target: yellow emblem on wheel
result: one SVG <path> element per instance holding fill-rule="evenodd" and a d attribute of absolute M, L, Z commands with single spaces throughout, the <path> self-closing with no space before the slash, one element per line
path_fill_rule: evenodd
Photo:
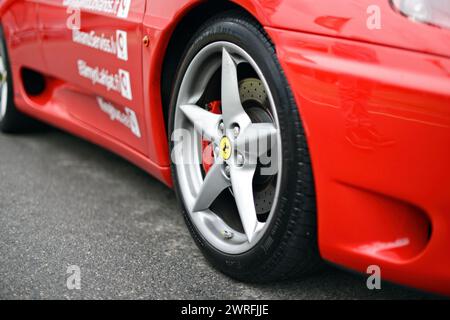
<path fill-rule="evenodd" d="M 224 159 L 224 160 L 228 160 L 230 158 L 231 154 L 231 143 L 229 138 L 225 136 L 220 140 L 220 146 L 219 144 L 220 152 L 220 157 Z"/>

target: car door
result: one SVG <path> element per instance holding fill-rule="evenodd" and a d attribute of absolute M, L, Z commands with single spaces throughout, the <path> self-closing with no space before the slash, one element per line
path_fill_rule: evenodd
<path fill-rule="evenodd" d="M 145 10 L 145 0 L 82 1 L 77 0 L 39 0 L 39 15 L 43 52 L 49 74 L 63 83 L 68 89 L 59 91 L 58 101 L 64 104 L 71 116 L 84 124 L 99 130 L 100 134 L 105 134 L 147 155 L 147 142 L 143 101 L 142 74 L 142 22 Z"/>

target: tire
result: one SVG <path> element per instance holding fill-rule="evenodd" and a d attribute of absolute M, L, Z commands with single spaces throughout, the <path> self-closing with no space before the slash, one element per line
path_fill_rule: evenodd
<path fill-rule="evenodd" d="M 276 183 L 278 190 L 271 205 L 269 215 L 256 240 L 241 251 L 215 244 L 208 232 L 203 232 L 203 227 L 187 204 L 187 191 L 183 189 L 185 167 L 173 161 L 171 167 L 174 186 L 186 223 L 196 243 L 207 259 L 213 266 L 227 275 L 240 281 L 253 282 L 269 282 L 300 277 L 318 270 L 321 264 L 317 241 L 316 204 L 313 175 L 309 153 L 297 106 L 276 55 L 275 49 L 262 27 L 250 17 L 240 12 L 230 11 L 214 17 L 205 23 L 195 35 L 188 46 L 179 66 L 171 97 L 169 120 L 169 139 L 170 149 L 173 156 L 177 154 L 173 133 L 179 123 L 185 109 L 179 104 L 183 89 L 182 85 L 187 73 L 195 67 L 188 68 L 208 48 L 222 42 L 226 43 L 230 49 L 223 49 L 223 53 L 235 47 L 248 55 L 257 66 L 264 79 L 276 108 L 271 118 L 276 118 L 277 135 L 281 138 L 281 172 L 276 175 Z M 228 188 L 238 204 L 237 196 L 232 180 L 232 188 Z M 231 232 L 224 231 L 224 237 L 238 236 Z M 240 80 L 240 85 L 247 80 Z M 252 185 L 253 193 L 256 186 Z M 232 57 L 237 61 L 239 57 Z M 245 112 L 249 114 L 248 107 Z"/>
<path fill-rule="evenodd" d="M 37 125 L 35 122 L 26 116 L 17 109 L 14 103 L 14 95 L 12 74 L 3 29 L 4 28 L 0 27 L 0 52 L 1 58 L 0 67 L 1 77 L 0 90 L 0 131 L 6 133 L 14 133 L 26 131 Z"/>

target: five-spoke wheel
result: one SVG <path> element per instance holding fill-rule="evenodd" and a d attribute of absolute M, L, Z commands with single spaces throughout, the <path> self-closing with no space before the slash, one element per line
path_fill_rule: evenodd
<path fill-rule="evenodd" d="M 247 15 L 239 11 L 224 13 L 207 21 L 194 36 L 179 66 L 170 102 L 169 128 L 173 182 L 187 224 L 198 246 L 213 265 L 228 275 L 244 281 L 267 281 L 297 276 L 314 270 L 320 260 L 317 248 L 314 186 L 308 149 L 297 106 L 275 53 L 275 48 L 261 26 Z"/>
<path fill-rule="evenodd" d="M 5 63 L 5 57 L 0 52 L 0 121 L 3 119 L 6 113 L 8 100 L 8 80 L 7 82 L 8 76 L 7 69 Z"/>
<path fill-rule="evenodd" d="M 229 42 L 217 42 L 209 45 L 199 52 L 190 65 L 182 83 L 178 101 L 178 106 L 175 118 L 175 129 L 186 135 L 181 141 L 185 147 L 172 154 L 174 161 L 177 165 L 177 173 L 188 210 L 199 229 L 203 231 L 205 237 L 217 245 L 222 251 L 234 253 L 249 249 L 270 218 L 270 210 L 264 219 L 258 219 L 254 196 L 255 174 L 271 176 L 270 182 L 276 177 L 280 168 L 276 167 L 282 162 L 274 159 L 281 154 L 279 141 L 280 137 L 274 103 L 263 74 L 254 61 L 243 49 Z M 240 68 L 253 71 L 251 75 L 261 84 L 263 99 L 247 99 L 244 104 L 241 98 L 244 94 L 240 88 L 241 80 L 237 74 Z M 197 147 L 198 154 L 191 154 L 192 147 L 206 140 L 213 146 L 213 163 L 207 172 L 202 173 L 201 161 L 204 150 Z M 215 99 L 220 99 L 222 113 L 214 113 L 203 107 L 210 86 L 217 86 L 219 93 Z M 232 206 L 225 212 L 217 213 L 212 206 L 224 191 L 229 191 L 236 206 L 236 213 Z M 267 114 L 268 122 L 257 122 L 259 118 L 252 119 L 245 108 L 259 108 L 261 113 Z M 261 165 L 261 157 L 270 162 L 270 170 L 257 170 Z M 238 214 L 242 228 L 230 225 L 227 220 L 236 221 L 233 212 Z M 266 201 L 272 202 L 276 192 L 268 193 L 271 198 Z M 256 92 L 260 93 L 260 89 L 255 86 Z"/>

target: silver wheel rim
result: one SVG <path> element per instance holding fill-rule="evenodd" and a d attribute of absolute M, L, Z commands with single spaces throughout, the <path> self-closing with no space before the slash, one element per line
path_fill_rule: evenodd
<path fill-rule="evenodd" d="M 7 72 L 3 57 L 4 56 L 0 56 L 0 121 L 3 119 L 6 113 L 7 105 L 8 86 L 7 81 Z"/>
<path fill-rule="evenodd" d="M 263 237 L 273 217 L 278 197 L 281 177 L 281 138 L 274 100 L 267 82 L 260 68 L 247 52 L 232 42 L 213 42 L 200 50 L 188 67 L 181 84 L 175 113 L 173 141 L 182 141 L 183 149 L 173 148 L 172 159 L 175 164 L 177 179 L 182 199 L 190 217 L 196 228 L 213 247 L 227 254 L 240 254 L 249 250 Z M 251 67 L 262 84 L 267 95 L 268 107 L 272 121 L 254 124 L 241 103 L 239 88 L 238 67 L 244 64 Z M 272 172 L 275 166 L 276 173 L 269 176 L 275 185 L 272 204 L 263 222 L 260 217 L 256 212 L 254 193 L 255 174 L 261 175 L 261 170 L 258 164 L 266 148 L 263 148 L 268 142 L 271 150 Z M 220 95 L 222 107 L 222 114 L 215 114 L 207 111 L 198 104 L 216 72 L 220 72 Z M 231 214 L 236 214 L 240 223 L 240 228 L 232 224 L 214 209 L 213 205 L 224 191 L 229 191 L 238 213 L 229 210 Z M 210 142 L 213 149 L 214 162 L 207 173 L 202 172 L 202 139 Z M 175 137 L 177 133 L 188 136 L 181 139 Z M 251 147 L 258 145 L 257 150 Z"/>

